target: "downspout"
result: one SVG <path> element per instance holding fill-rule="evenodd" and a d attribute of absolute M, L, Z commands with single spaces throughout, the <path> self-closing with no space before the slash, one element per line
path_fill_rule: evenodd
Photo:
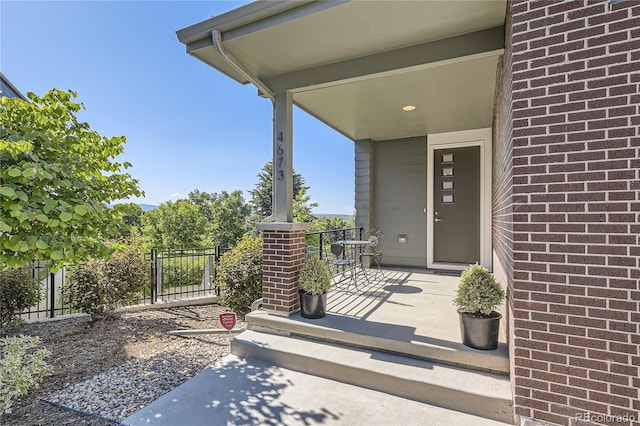
<path fill-rule="evenodd" d="M 267 87 L 264 83 L 254 76 L 243 66 L 232 57 L 224 48 L 222 42 L 222 37 L 220 31 L 214 28 L 211 32 L 213 43 L 221 57 L 231 66 L 255 86 L 257 87 L 259 91 L 269 98 L 275 104 L 275 95 L 270 88 Z M 272 185 L 272 210 L 276 196 L 276 185 Z M 275 215 L 273 214 L 261 220 L 264 222 L 275 222 Z"/>
<path fill-rule="evenodd" d="M 224 48 L 222 42 L 222 37 L 220 31 L 217 29 L 213 29 L 211 33 L 214 44 L 218 52 L 226 62 L 253 84 L 266 96 L 273 102 L 275 101 L 275 95 L 264 83 L 254 76 L 243 66 L 232 57 Z"/>

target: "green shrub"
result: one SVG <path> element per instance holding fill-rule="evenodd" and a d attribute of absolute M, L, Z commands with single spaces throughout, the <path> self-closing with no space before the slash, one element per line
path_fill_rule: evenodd
<path fill-rule="evenodd" d="M 299 285 L 301 290 L 314 295 L 326 294 L 331 289 L 331 275 L 327 266 L 317 255 L 312 255 L 307 257 L 305 265 L 299 276 Z"/>
<path fill-rule="evenodd" d="M 262 297 L 262 238 L 245 235 L 232 250 L 224 254 L 221 259 L 216 271 L 216 282 L 221 290 L 221 303 L 236 312 L 248 312 L 253 302 Z"/>
<path fill-rule="evenodd" d="M 477 264 L 471 265 L 462 272 L 458 286 L 456 296 L 453 302 L 461 313 L 466 313 L 484 316 L 489 316 L 493 310 L 501 304 L 505 297 L 504 291 L 500 285 L 486 268 L 476 263 Z"/>
<path fill-rule="evenodd" d="M 0 414 L 10 412 L 13 400 L 20 395 L 25 395 L 31 387 L 37 387 L 44 376 L 52 372 L 52 368 L 46 364 L 45 359 L 50 353 L 44 348 L 37 349 L 39 342 L 39 337 L 20 336 L 0 339 Z"/>
<path fill-rule="evenodd" d="M 69 282 L 70 284 L 65 293 L 66 300 L 71 308 L 90 314 L 94 320 L 113 315 L 116 308 L 136 295 L 147 281 L 147 266 L 142 253 L 132 250 L 127 250 L 113 255 L 109 260 L 93 260 L 79 265 L 71 271 Z"/>
<path fill-rule="evenodd" d="M 7 325 L 13 325 L 20 322 L 20 318 L 19 314 L 23 311 L 35 305 L 40 301 L 41 295 L 41 291 L 38 277 L 33 268 L 26 267 L 17 269 L 10 269 L 0 272 L 0 327 Z"/>
<path fill-rule="evenodd" d="M 190 286 L 200 286 L 204 273 L 207 260 L 206 256 L 190 256 L 187 255 L 178 257 L 165 259 L 161 262 L 162 272 L 162 289 Z"/>

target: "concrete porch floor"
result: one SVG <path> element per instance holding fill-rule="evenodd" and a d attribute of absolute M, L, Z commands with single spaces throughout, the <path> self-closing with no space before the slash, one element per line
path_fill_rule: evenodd
<path fill-rule="evenodd" d="M 292 334 L 313 337 L 323 340 L 329 340 L 443 362 L 505 374 L 509 373 L 509 359 L 505 328 L 505 318 L 501 320 L 498 349 L 491 351 L 476 350 L 463 345 L 459 325 L 459 316 L 453 302 L 459 278 L 456 272 L 437 272 L 424 269 L 404 268 L 387 268 L 380 271 L 373 269 L 366 270 L 368 281 L 360 270 L 357 276 L 358 287 L 347 277 L 336 276 L 334 287 L 328 295 L 327 316 L 321 319 L 305 319 L 298 313 L 285 317 L 269 314 L 263 311 L 256 311 L 246 316 L 249 328 L 257 330 L 265 328 Z"/>
<path fill-rule="evenodd" d="M 358 320 L 364 332 L 375 332 L 376 324 L 393 324 L 393 338 L 440 345 L 458 349 L 466 348 L 461 342 L 458 313 L 452 301 L 455 295 L 460 275 L 455 272 L 437 272 L 418 269 L 390 269 L 378 271 L 369 269 L 367 273 L 368 281 L 364 278 L 362 273 L 358 275 L 358 290 L 351 284 L 345 289 L 344 282 L 338 283 L 334 292 L 330 294 L 328 302 L 328 312 Z M 506 335 L 503 321 L 499 337 L 501 343 L 499 353 L 506 351 Z"/>

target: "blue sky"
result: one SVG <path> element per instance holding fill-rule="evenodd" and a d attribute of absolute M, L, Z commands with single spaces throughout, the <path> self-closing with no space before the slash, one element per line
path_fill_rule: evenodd
<path fill-rule="evenodd" d="M 87 109 L 79 117 L 104 136 L 127 136 L 127 142 L 122 160 L 132 162 L 131 174 L 138 179 L 147 197 L 132 201 L 153 204 L 184 197 L 193 189 L 210 192 L 244 190 L 246 200 L 257 181 L 257 175 L 272 155 L 272 106 L 269 100 L 258 97 L 256 87 L 241 85 L 186 54 L 184 46 L 178 41 L 174 31 L 248 3 L 231 1 L 47 1 L 43 2 L 0 0 L 0 70 L 21 91 L 42 94 L 52 88 L 75 90 Z M 300 110 L 294 109 L 294 169 L 306 179 L 312 201 L 320 203 L 315 213 L 353 214 L 354 209 L 354 150 L 352 142 Z"/>

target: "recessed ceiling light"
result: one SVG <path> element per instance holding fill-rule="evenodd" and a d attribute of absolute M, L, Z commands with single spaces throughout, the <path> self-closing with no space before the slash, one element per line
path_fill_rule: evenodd
<path fill-rule="evenodd" d="M 412 111 L 416 109 L 417 108 L 413 105 L 407 105 L 402 108 L 405 111 Z"/>

